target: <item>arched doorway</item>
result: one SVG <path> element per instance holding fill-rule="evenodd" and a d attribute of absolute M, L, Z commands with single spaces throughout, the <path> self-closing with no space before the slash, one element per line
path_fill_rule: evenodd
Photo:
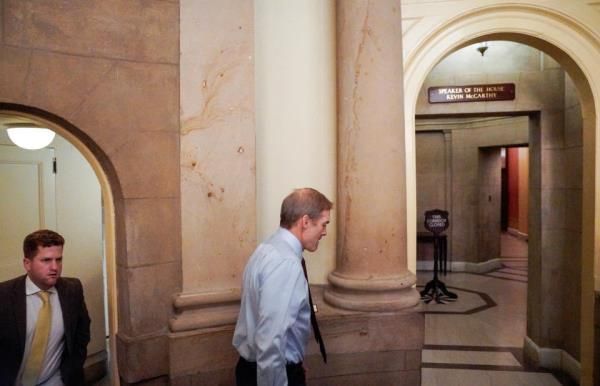
<path fill-rule="evenodd" d="M 415 182 L 415 111 L 417 96 L 427 75 L 439 60 L 458 48 L 480 41 L 505 40 L 526 44 L 545 52 L 558 61 L 571 77 L 578 91 L 582 109 L 583 122 L 583 193 L 581 263 L 581 316 L 580 331 L 581 353 L 581 384 L 590 385 L 593 377 L 594 337 L 594 272 L 599 268 L 595 261 L 598 254 L 598 245 L 594 239 L 598 209 L 597 201 L 598 183 L 596 176 L 598 168 L 596 158 L 596 138 L 600 130 L 600 125 L 596 113 L 599 107 L 600 90 L 593 88 L 600 83 L 599 75 L 591 71 L 599 59 L 598 38 L 590 29 L 589 19 L 584 8 L 570 9 L 570 17 L 565 17 L 559 9 L 539 6 L 540 5 L 498 5 L 464 11 L 437 28 L 424 34 L 417 43 L 409 47 L 405 62 L 405 128 L 407 148 L 407 175 L 409 219 L 408 224 L 409 256 L 416 256 L 416 231 L 414 227 L 417 217 L 414 211 L 416 199 Z M 529 318 L 542 318 L 543 314 L 529 316 Z"/>
<path fill-rule="evenodd" d="M 101 152 L 86 135 L 68 122 L 50 113 L 34 108 L 14 104 L 0 103 L 0 125 L 4 128 L 5 124 L 11 122 L 26 122 L 49 128 L 57 134 L 52 151 L 54 156 L 54 174 L 59 166 L 69 175 L 56 181 L 56 185 L 66 185 L 66 189 L 84 186 L 84 190 L 74 192 L 74 197 L 61 197 L 60 188 L 50 198 L 58 208 L 61 201 L 66 209 L 52 208 L 54 219 L 49 219 L 45 212 L 42 226 L 57 230 L 65 236 L 67 256 L 75 260 L 69 263 L 69 259 L 65 259 L 65 268 L 63 272 L 64 276 L 77 276 L 82 280 L 89 311 L 96 326 L 92 326 L 92 340 L 88 346 L 88 359 L 86 363 L 86 377 L 90 376 L 92 380 L 106 376 L 107 369 L 113 385 L 119 384 L 116 355 L 117 303 L 114 194 L 119 189 L 117 184 L 111 181 L 112 167 Z M 90 238 L 97 241 L 97 249 L 89 245 L 81 245 L 78 236 Z M 80 222 L 91 221 L 97 225 L 85 230 L 85 226 L 77 227 Z M 83 251 L 89 255 L 88 261 L 81 261 L 77 253 Z M 82 207 L 91 211 L 97 211 L 97 217 L 82 212 Z M 95 196 L 82 205 L 80 201 L 86 201 L 86 194 Z M 3 145 L 15 153 L 19 151 L 16 147 Z M 82 180 L 91 178 L 98 181 L 91 181 L 91 187 Z M 61 164 L 59 154 L 63 157 L 65 162 Z M 99 190 L 99 194 L 94 195 L 94 189 Z M 85 231 L 100 233 L 90 235 Z M 57 226 L 57 215 L 60 220 Z M 31 152 L 27 150 L 19 150 L 23 152 Z M 42 190 L 48 187 L 41 186 Z"/>

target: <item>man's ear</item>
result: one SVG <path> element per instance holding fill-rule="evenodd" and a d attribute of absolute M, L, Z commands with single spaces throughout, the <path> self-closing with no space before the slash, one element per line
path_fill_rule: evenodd
<path fill-rule="evenodd" d="M 302 219 L 301 224 L 303 228 L 307 228 L 309 224 L 310 220 L 310 217 L 306 214 L 302 216 L 301 221 Z"/>

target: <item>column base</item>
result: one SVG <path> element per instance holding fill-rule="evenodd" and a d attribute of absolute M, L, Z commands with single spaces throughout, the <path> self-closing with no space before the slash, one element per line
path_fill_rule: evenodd
<path fill-rule="evenodd" d="M 169 357 L 168 348 L 169 342 L 168 337 L 165 333 L 147 334 L 149 335 L 131 337 L 121 332 L 117 333 L 117 351 L 118 369 L 121 380 L 121 385 L 138 384 L 145 381 L 167 375 L 169 372 Z"/>
<path fill-rule="evenodd" d="M 305 364 L 308 369 L 307 380 L 311 386 L 342 386 L 387 385 L 412 386 L 420 384 L 421 354 L 424 342 L 424 314 L 407 309 L 397 312 L 368 312 L 344 311 L 322 303 L 321 295 L 330 289 L 311 286 L 316 303 L 322 305 L 317 316 L 328 354 L 328 364 L 323 363 L 318 346 L 311 337 L 305 358 Z"/>
<path fill-rule="evenodd" d="M 424 315 L 419 312 L 387 312 L 383 313 L 347 311 L 324 304 L 323 297 L 324 288 L 320 286 L 311 286 L 313 300 L 319 309 L 317 316 L 328 354 L 328 364 L 323 363 L 318 344 L 310 337 L 304 361 L 307 368 L 307 382 L 312 386 L 342 386 L 387 385 L 411 386 L 420 384 L 421 354 L 424 342 Z M 231 343 L 235 324 L 210 328 L 201 328 L 169 334 L 169 386 L 198 386 L 231 385 L 235 384 L 235 365 L 239 356 Z"/>
<path fill-rule="evenodd" d="M 328 277 L 331 286 L 324 291 L 324 300 L 329 304 L 335 307 L 349 310 L 379 312 L 407 310 L 414 311 L 420 309 L 420 295 L 414 287 L 416 283 L 416 276 L 408 271 L 405 274 L 375 279 L 354 278 L 343 275 L 333 271 Z"/>
<path fill-rule="evenodd" d="M 232 340 L 235 324 L 210 328 L 200 328 L 195 330 L 169 334 L 169 386 L 188 386 L 235 385 L 235 366 L 239 356 L 232 344 Z"/>

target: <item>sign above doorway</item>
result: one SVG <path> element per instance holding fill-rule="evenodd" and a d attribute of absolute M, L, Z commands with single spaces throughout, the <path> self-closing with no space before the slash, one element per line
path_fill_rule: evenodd
<path fill-rule="evenodd" d="M 429 103 L 445 103 L 468 102 L 496 101 L 509 100 L 515 100 L 515 83 L 504 83 L 500 84 L 492 84 L 457 86 L 428 87 L 428 97 Z"/>

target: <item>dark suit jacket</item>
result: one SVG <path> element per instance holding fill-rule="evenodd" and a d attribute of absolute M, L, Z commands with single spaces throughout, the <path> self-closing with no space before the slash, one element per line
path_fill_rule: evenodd
<path fill-rule="evenodd" d="M 74 278 L 59 278 L 55 286 L 60 300 L 65 332 L 64 349 L 60 370 L 63 382 L 66 386 L 80 386 L 84 384 L 83 365 L 87 355 L 87 345 L 90 339 L 90 321 L 84 300 L 81 282 Z M 26 312 L 25 275 L 8 281 L 0 283 L 0 386 L 13 386 L 23 358 L 26 334 Z"/>

